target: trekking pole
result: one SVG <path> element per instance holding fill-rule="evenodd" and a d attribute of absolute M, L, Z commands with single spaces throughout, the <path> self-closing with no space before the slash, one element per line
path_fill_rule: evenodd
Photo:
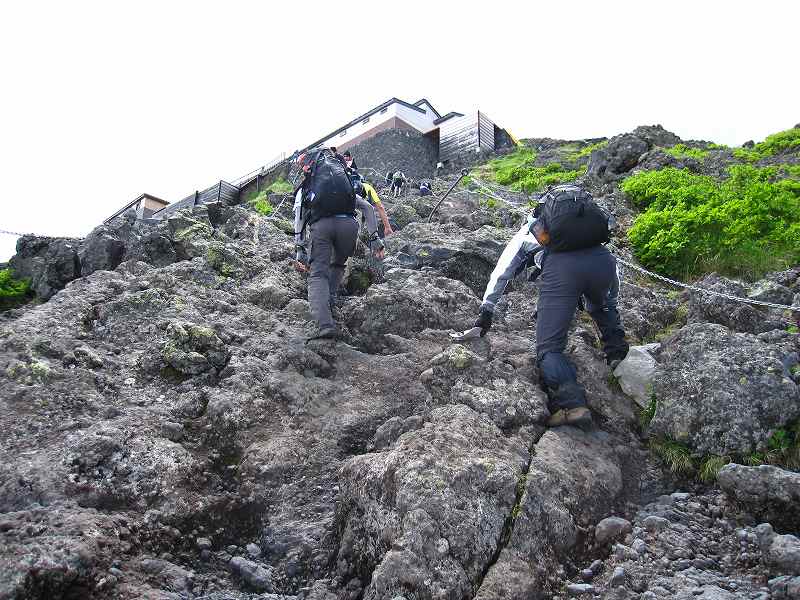
<path fill-rule="evenodd" d="M 432 210 L 428 217 L 427 222 L 430 223 L 432 217 L 435 212 L 452 191 L 465 176 L 467 176 L 469 171 L 466 168 L 462 169 L 459 177 L 451 186 L 441 199 L 437 203 Z"/>

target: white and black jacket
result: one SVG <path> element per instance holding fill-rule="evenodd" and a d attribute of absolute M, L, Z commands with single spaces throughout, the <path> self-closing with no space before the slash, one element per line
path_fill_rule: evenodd
<path fill-rule="evenodd" d="M 509 282 L 527 267 L 532 267 L 536 269 L 531 279 L 535 279 L 541 271 L 541 266 L 544 250 L 531 232 L 531 228 L 535 220 L 531 217 L 520 228 L 505 247 L 490 277 L 483 299 L 481 310 L 487 310 L 494 313 L 495 307 L 505 290 Z"/>

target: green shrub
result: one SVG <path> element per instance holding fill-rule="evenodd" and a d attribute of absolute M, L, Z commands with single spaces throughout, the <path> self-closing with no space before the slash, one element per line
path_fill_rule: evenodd
<path fill-rule="evenodd" d="M 753 162 L 782 153 L 789 152 L 796 152 L 800 151 L 800 128 L 794 128 L 770 135 L 764 141 L 757 144 L 751 149 L 742 148 L 738 148 L 733 151 L 734 157 L 745 162 Z"/>
<path fill-rule="evenodd" d="M 710 151 L 694 148 L 690 148 L 683 144 L 677 144 L 669 148 L 665 148 L 664 152 L 677 158 L 691 158 L 700 161 L 704 160 L 708 155 Z"/>
<path fill-rule="evenodd" d="M 756 144 L 753 150 L 763 156 L 773 156 L 779 153 L 800 151 L 800 128 L 794 128 L 770 135 L 763 142 Z"/>
<path fill-rule="evenodd" d="M 30 298 L 32 294 L 29 282 L 26 280 L 19 280 L 14 278 L 9 268 L 0 270 L 0 310 L 5 310 L 20 305 Z"/>
<path fill-rule="evenodd" d="M 664 438 L 650 440 L 650 449 L 660 457 L 667 465 L 672 473 L 683 475 L 688 475 L 693 473 L 695 469 L 694 461 L 688 448 L 684 445 L 671 439 Z"/>
<path fill-rule="evenodd" d="M 752 163 L 756 162 L 762 158 L 760 154 L 750 149 L 741 148 L 737 148 L 733 150 L 733 156 L 738 160 L 745 162 Z"/>
<path fill-rule="evenodd" d="M 700 468 L 698 476 L 702 482 L 709 483 L 715 481 L 721 468 L 731 462 L 730 456 L 723 456 L 709 455 L 703 462 Z"/>
<path fill-rule="evenodd" d="M 264 216 L 270 216 L 274 210 L 267 198 L 268 190 L 264 190 L 248 201 L 255 211 Z"/>
<path fill-rule="evenodd" d="M 536 157 L 536 152 L 528 147 L 520 146 L 513 152 L 505 156 L 490 161 L 488 164 L 491 174 L 496 181 L 515 181 L 527 168 L 532 168 Z"/>
<path fill-rule="evenodd" d="M 800 261 L 800 167 L 790 166 L 757 168 L 750 165 L 737 165 L 729 168 L 729 178 L 721 183 L 710 177 L 672 168 L 640 173 L 626 179 L 621 187 L 635 205 L 644 210 L 628 233 L 636 256 L 646 266 L 672 276 L 691 276 L 713 271 L 755 279 L 770 270 L 778 270 Z"/>
<path fill-rule="evenodd" d="M 283 178 L 281 178 L 272 183 L 266 190 L 268 193 L 277 194 L 290 194 L 294 189 L 293 185 L 290 182 Z"/>
<path fill-rule="evenodd" d="M 529 193 L 541 190 L 551 185 L 575 180 L 586 172 L 585 166 L 575 170 L 565 170 L 558 162 L 539 167 L 533 166 L 537 155 L 531 148 L 521 148 L 511 154 L 494 160 L 489 163 L 494 180 L 501 185 L 509 186 L 511 189 L 524 191 Z"/>
<path fill-rule="evenodd" d="M 577 158 L 589 157 L 595 150 L 601 149 L 608 145 L 608 140 L 604 140 L 585 147 L 575 153 L 574 157 Z"/>
<path fill-rule="evenodd" d="M 656 395 L 652 393 L 647 406 L 640 411 L 639 416 L 639 424 L 642 431 L 646 430 L 649 426 L 656 414 L 658 405 Z"/>

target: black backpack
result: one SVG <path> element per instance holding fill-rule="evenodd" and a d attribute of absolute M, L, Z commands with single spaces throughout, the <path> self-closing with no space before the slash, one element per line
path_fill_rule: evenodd
<path fill-rule="evenodd" d="M 540 219 L 544 228 L 549 235 L 548 249 L 554 252 L 559 252 L 583 249 L 609 242 L 609 215 L 595 203 L 590 193 L 575 185 L 559 185 L 548 190 L 543 197 L 544 201 L 541 211 Z"/>
<path fill-rule="evenodd" d="M 324 217 L 340 214 L 355 213 L 356 199 L 353 184 L 344 164 L 328 150 L 320 150 L 313 161 L 308 183 L 304 184 L 305 192 L 304 202 L 310 211 L 309 223 Z"/>

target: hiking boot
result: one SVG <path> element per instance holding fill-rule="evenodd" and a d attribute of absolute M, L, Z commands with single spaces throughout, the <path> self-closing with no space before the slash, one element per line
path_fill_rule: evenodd
<path fill-rule="evenodd" d="M 335 339 L 337 336 L 337 330 L 335 326 L 327 327 L 320 328 L 314 333 L 306 339 L 306 341 L 330 339 Z"/>
<path fill-rule="evenodd" d="M 584 406 L 568 409 L 559 409 L 547 420 L 547 427 L 558 427 L 564 425 L 576 426 L 588 432 L 592 427 L 592 418 L 589 409 Z"/>

